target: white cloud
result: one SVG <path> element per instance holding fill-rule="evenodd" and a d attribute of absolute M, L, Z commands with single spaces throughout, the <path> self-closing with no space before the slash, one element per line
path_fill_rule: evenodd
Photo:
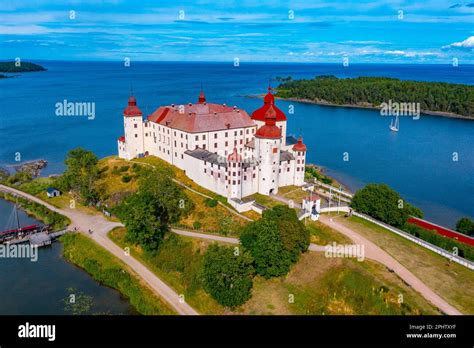
<path fill-rule="evenodd" d="M 443 46 L 442 48 L 445 49 L 452 49 L 450 48 L 459 49 L 474 49 L 474 36 L 470 36 L 470 37 L 463 41 L 459 42 L 455 42 L 448 45 Z"/>

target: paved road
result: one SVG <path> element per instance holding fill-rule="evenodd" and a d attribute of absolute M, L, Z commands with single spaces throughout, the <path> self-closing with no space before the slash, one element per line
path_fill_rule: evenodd
<path fill-rule="evenodd" d="M 26 193 L 0 184 L 0 191 L 4 191 L 22 196 L 45 206 L 51 210 L 68 217 L 71 221 L 70 229 L 76 228 L 84 234 L 91 238 L 108 251 L 121 260 L 128 266 L 154 290 L 157 295 L 168 303 L 178 314 L 185 315 L 198 315 L 199 313 L 186 303 L 182 301 L 177 293 L 160 279 L 146 267 L 130 255 L 128 257 L 124 251 L 114 243 L 107 237 L 107 233 L 112 229 L 118 226 L 124 226 L 120 223 L 109 221 L 99 214 L 92 215 L 72 209 L 60 209 L 36 197 Z M 93 232 L 92 234 L 86 233 L 90 228 Z"/>
<path fill-rule="evenodd" d="M 376 261 L 391 269 L 403 280 L 430 302 L 445 313 L 451 315 L 462 315 L 462 313 L 448 303 L 434 292 L 418 278 L 385 251 L 369 240 L 349 228 L 326 215 L 320 215 L 320 221 L 348 237 L 356 244 L 364 245 L 365 257 Z"/>

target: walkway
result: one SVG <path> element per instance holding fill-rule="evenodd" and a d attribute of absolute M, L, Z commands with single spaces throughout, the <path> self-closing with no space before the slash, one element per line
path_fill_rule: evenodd
<path fill-rule="evenodd" d="M 4 191 L 10 193 L 18 195 L 45 206 L 49 209 L 65 216 L 71 220 L 71 224 L 68 228 L 72 230 L 75 228 L 92 239 L 105 249 L 121 260 L 135 272 L 140 278 L 144 280 L 155 293 L 169 304 L 178 314 L 185 315 L 196 315 L 200 314 L 190 306 L 181 300 L 180 296 L 146 267 L 130 255 L 128 257 L 124 251 L 114 243 L 107 237 L 107 233 L 114 228 L 120 226 L 124 226 L 121 223 L 109 221 L 99 214 L 95 215 L 86 214 L 86 213 L 71 209 L 64 209 L 58 208 L 30 194 L 0 184 L 0 191 Z M 93 232 L 92 234 L 86 233 L 90 228 Z"/>

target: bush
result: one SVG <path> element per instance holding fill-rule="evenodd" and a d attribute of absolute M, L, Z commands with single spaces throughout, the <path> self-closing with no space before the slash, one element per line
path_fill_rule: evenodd
<path fill-rule="evenodd" d="M 212 208 L 217 206 L 218 202 L 216 199 L 209 199 L 209 198 L 205 200 L 206 207 L 207 206 Z"/>
<path fill-rule="evenodd" d="M 129 170 L 127 169 L 131 168 L 127 165 L 123 166 L 121 166 L 119 170 L 121 172 L 125 172 Z"/>
<path fill-rule="evenodd" d="M 252 279 L 254 272 L 252 265 L 252 258 L 248 252 L 240 252 L 236 254 L 233 247 L 225 247 L 214 244 L 209 247 L 204 256 L 203 267 L 203 276 L 204 290 L 208 293 L 218 302 L 224 306 L 232 308 L 244 304 L 251 296 L 251 290 L 253 286 L 253 281 Z"/>
<path fill-rule="evenodd" d="M 398 193 L 385 184 L 369 184 L 362 189 L 357 191 L 351 201 L 351 207 L 358 212 L 367 214 L 374 218 L 393 226 L 398 227 L 402 227 L 410 216 L 423 217 L 421 210 L 404 201 Z"/>
<path fill-rule="evenodd" d="M 202 225 L 201 222 L 197 221 L 194 221 L 193 226 L 193 228 L 197 230 L 201 229 Z"/>
<path fill-rule="evenodd" d="M 459 256 L 470 260 L 474 262 L 474 247 L 468 245 L 457 241 L 454 239 L 440 235 L 435 231 L 430 231 L 413 224 L 407 223 L 403 226 L 403 230 L 427 242 L 437 246 L 451 253 L 457 248 Z"/>
<path fill-rule="evenodd" d="M 474 236 L 474 221 L 467 217 L 462 217 L 456 224 L 456 231 L 465 234 L 469 236 Z"/>
<path fill-rule="evenodd" d="M 245 249 L 249 250 L 254 260 L 254 264 L 256 273 L 267 278 L 282 276 L 288 273 L 291 265 L 298 260 L 302 252 L 306 251 L 309 245 L 309 233 L 302 223 L 298 219 L 294 210 L 282 205 L 280 205 L 265 211 L 261 219 L 246 225 L 241 233 L 240 240 Z"/>
<path fill-rule="evenodd" d="M 121 180 L 123 183 L 127 183 L 131 181 L 132 177 L 133 176 L 128 175 L 124 175 Z"/>

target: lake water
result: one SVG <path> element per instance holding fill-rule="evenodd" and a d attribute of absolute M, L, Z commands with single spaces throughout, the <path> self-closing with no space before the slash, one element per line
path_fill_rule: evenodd
<path fill-rule="evenodd" d="M 86 273 L 77 267 L 63 259 L 61 255 L 62 246 L 61 242 L 54 242 L 51 247 L 38 248 L 38 258 L 36 262 L 32 262 L 28 259 L 16 258 L 0 258 L 0 315 L 31 315 L 35 314 L 50 315 L 67 314 L 63 300 L 69 296 L 68 288 L 75 288 L 76 294 L 81 293 L 92 298 L 93 305 L 89 314 L 105 313 L 112 314 L 132 314 L 136 313 L 127 300 L 123 298 L 119 292 L 113 289 L 100 285 Z M 13 204 L 4 200 L 0 199 L 0 231 L 12 227 L 11 222 Z M 23 211 L 19 210 L 20 225 L 29 225 L 39 223 L 26 215 Z"/>
<path fill-rule="evenodd" d="M 15 159 L 15 154 L 20 153 L 22 160 L 43 158 L 51 162 L 43 174 L 59 173 L 64 169 L 63 160 L 68 150 L 80 146 L 93 150 L 99 157 L 117 154 L 116 138 L 123 133 L 122 111 L 126 105 L 131 86 L 141 108 L 146 116 L 162 104 L 195 102 L 202 82 L 208 101 L 238 106 L 250 113 L 261 105 L 262 101 L 244 96 L 265 93 L 269 79 L 278 76 L 291 76 L 295 79 L 332 74 L 339 77 L 382 76 L 419 80 L 474 84 L 474 66 L 426 65 L 351 65 L 347 68 L 334 64 L 241 64 L 239 68 L 227 63 L 133 63 L 127 68 L 120 62 L 69 62 L 37 61 L 47 68 L 46 72 L 23 74 L 16 78 L 0 80 L 2 107 L 0 113 L 0 165 L 11 164 Z M 390 120 L 373 110 L 328 107 L 279 101 L 278 105 L 288 116 L 288 130 L 295 135 L 302 134 L 308 147 L 308 161 L 324 166 L 329 173 L 355 190 L 370 182 L 384 182 L 400 192 L 407 200 L 423 209 L 429 220 L 451 227 L 460 216 L 474 216 L 474 121 L 442 118 L 422 115 L 421 119 L 401 118 L 400 131 L 396 134 L 388 130 Z M 59 117 L 55 115 L 55 104 L 65 100 L 75 102 L 95 102 L 96 116 L 93 121 L 84 117 Z M 290 103 L 295 107 L 294 115 L 287 114 Z M 343 161 L 343 152 L 348 152 L 349 161 Z M 459 161 L 453 161 L 453 153 L 457 153 Z"/>

